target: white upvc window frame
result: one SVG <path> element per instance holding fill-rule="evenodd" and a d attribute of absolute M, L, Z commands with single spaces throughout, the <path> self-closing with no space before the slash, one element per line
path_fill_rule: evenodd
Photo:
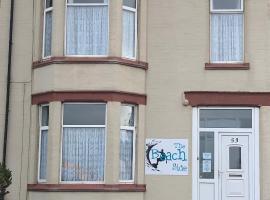
<path fill-rule="evenodd" d="M 215 0 L 210 0 L 210 46 L 209 59 L 210 63 L 217 64 L 239 64 L 244 63 L 245 57 L 245 24 L 244 7 L 244 0 L 241 0 L 241 9 L 214 9 L 213 6 L 213 1 Z M 214 14 L 238 14 L 236 13 L 243 14 L 243 50 L 242 48 L 243 54 L 243 59 L 240 61 L 212 61 L 211 58 L 211 54 L 212 50 L 211 49 L 212 45 L 211 41 L 212 35 L 211 36 L 212 31 L 211 29 L 212 19 L 211 15 Z"/>
<path fill-rule="evenodd" d="M 213 13 L 243 13 L 244 11 L 244 0 L 240 0 L 241 2 L 241 8 L 239 9 L 214 9 L 213 6 L 213 1 L 215 0 L 210 0 L 210 12 Z"/>
<path fill-rule="evenodd" d="M 46 14 L 49 12 L 53 12 L 53 0 L 52 1 L 52 7 L 50 7 L 46 8 L 46 0 L 44 0 L 44 4 L 43 19 L 43 33 L 42 40 L 43 38 L 42 45 L 42 58 L 45 59 L 52 57 L 52 55 L 45 56 L 45 35 L 46 29 L 45 31 L 46 27 Z M 52 53 L 52 48 L 51 50 L 51 55 Z M 51 43 L 52 45 L 52 40 Z"/>
<path fill-rule="evenodd" d="M 98 102 L 66 102 L 62 104 L 62 119 L 61 138 L 61 144 L 60 161 L 60 165 L 59 182 L 63 184 L 104 184 L 106 179 L 106 164 L 107 140 L 107 104 L 105 101 L 104 103 Z M 104 128 L 105 130 L 105 136 L 104 141 L 105 139 L 104 146 L 105 144 L 104 153 L 105 151 L 104 160 L 104 174 L 103 181 L 63 181 L 62 178 L 62 162 L 63 140 L 64 128 Z M 96 105 L 100 104 L 105 105 L 105 125 L 64 125 L 64 105 L 68 105 L 66 104 L 94 104 Z"/>
<path fill-rule="evenodd" d="M 136 140 L 137 136 L 136 135 L 137 124 L 138 106 L 133 104 L 121 104 L 121 108 L 123 106 L 130 106 L 134 108 L 134 126 L 121 126 L 121 123 L 120 126 L 120 134 L 121 132 L 121 130 L 128 130 L 133 131 L 133 152 L 132 157 L 133 155 L 132 166 L 132 179 L 130 180 L 121 180 L 120 177 L 119 177 L 119 183 L 123 184 L 128 183 L 134 183 L 135 181 L 135 176 L 136 156 Z M 119 169 L 119 176 L 120 176 L 120 167 Z M 120 118 L 121 120 L 121 115 Z M 120 135 L 121 138 L 121 134 Z M 119 161 L 120 163 L 120 160 Z"/>
<path fill-rule="evenodd" d="M 122 57 L 125 58 L 133 60 L 136 60 L 137 58 L 137 54 L 138 38 L 138 0 L 134 0 L 136 1 L 136 8 L 134 8 L 122 5 L 122 10 L 126 10 L 132 12 L 136 13 L 135 14 L 135 37 L 134 52 L 134 57 L 128 57 L 123 55 L 123 45 L 122 48 Z M 123 38 L 122 36 L 122 40 L 123 42 Z M 122 16 L 123 18 L 123 15 Z M 123 30 L 123 27 L 122 28 Z"/>
<path fill-rule="evenodd" d="M 110 0 L 103 0 L 108 2 L 106 3 L 68 3 L 68 0 L 66 0 L 65 5 L 65 20 L 64 41 L 64 52 L 65 56 L 74 57 L 107 57 L 109 53 L 110 37 L 110 17 L 109 19 L 110 13 Z M 101 55 L 95 55 L 87 54 L 89 55 L 84 55 L 68 54 L 67 51 L 67 15 L 67 11 L 69 6 L 75 6 L 73 7 L 80 6 L 90 7 L 101 6 L 107 6 L 108 8 L 108 35 L 107 54 Z"/>
<path fill-rule="evenodd" d="M 41 151 L 41 137 L 42 131 L 49 131 L 49 120 L 48 122 L 48 126 L 42 126 L 42 113 L 43 107 L 48 107 L 49 110 L 49 104 L 43 104 L 39 106 L 38 117 L 39 115 L 39 143 L 38 160 L 38 176 L 37 174 L 38 183 L 46 183 L 47 181 L 47 179 L 41 179 L 40 176 L 40 167 Z M 49 116 L 48 117 L 49 119 Z"/>

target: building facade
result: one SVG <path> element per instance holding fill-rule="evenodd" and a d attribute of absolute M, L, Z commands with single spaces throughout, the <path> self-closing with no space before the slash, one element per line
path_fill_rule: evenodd
<path fill-rule="evenodd" d="M 94 199 L 101 200 L 159 200 L 167 198 L 193 200 L 270 200 L 270 171 L 269 122 L 270 112 L 270 70 L 268 64 L 270 52 L 270 5 L 268 0 L 191 0 L 187 1 L 171 0 L 26 0 L 14 1 L 12 31 L 9 26 L 12 13 L 10 0 L 0 0 L 0 95 L 2 100 L 0 104 L 0 142 L 4 144 L 6 105 L 6 89 L 10 90 L 9 100 L 6 163 L 13 173 L 13 182 L 5 199 L 28 200 Z M 9 47 L 12 51 L 10 87 L 7 87 L 8 59 Z M 13 37 L 12 46 L 9 45 L 11 31 Z M 1 158 L 5 151 L 0 148 Z"/>

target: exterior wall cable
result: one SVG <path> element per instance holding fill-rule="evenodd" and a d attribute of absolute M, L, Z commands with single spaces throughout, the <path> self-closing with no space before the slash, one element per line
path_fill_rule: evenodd
<path fill-rule="evenodd" d="M 6 163 L 7 145 L 8 132 L 9 116 L 10 98 L 10 93 L 11 79 L 11 75 L 12 57 L 12 53 L 13 35 L 13 29 L 14 11 L 14 0 L 11 0 L 10 15 L 9 32 L 9 36 L 8 63 L 7 75 L 6 90 L 6 99 L 5 116 L 4 135 L 3 155 L 2 159 L 3 159 L 2 161 L 5 166 Z"/>

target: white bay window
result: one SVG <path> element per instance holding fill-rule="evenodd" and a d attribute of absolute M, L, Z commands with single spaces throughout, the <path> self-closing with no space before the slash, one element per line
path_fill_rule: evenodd
<path fill-rule="evenodd" d="M 51 56 L 52 37 L 52 18 L 53 4 L 53 0 L 45 0 L 44 3 L 44 14 L 43 31 L 43 58 L 45 58 Z"/>
<path fill-rule="evenodd" d="M 133 182 L 134 180 L 134 176 L 135 154 L 135 141 L 136 135 L 135 131 L 136 123 L 136 107 L 132 105 L 122 105 L 121 108 L 121 117 L 120 138 L 120 178 L 119 176 L 120 182 Z"/>
<path fill-rule="evenodd" d="M 239 63 L 243 62 L 244 58 L 244 21 L 243 4 L 243 0 L 211 0 L 211 54 L 210 58 L 211 62 L 216 63 L 235 63 L 239 62 Z"/>
<path fill-rule="evenodd" d="M 136 57 L 136 53 L 137 33 L 137 1 L 135 0 L 123 0 L 123 7 L 122 36 L 122 56 L 128 58 L 135 59 Z"/>
<path fill-rule="evenodd" d="M 105 153 L 105 138 L 106 116 L 106 104 L 102 103 L 64 103 L 63 120 L 62 152 L 61 182 L 104 182 Z"/>
<path fill-rule="evenodd" d="M 38 182 L 46 182 L 47 174 L 47 152 L 48 138 L 49 120 L 49 106 L 47 105 L 41 105 L 39 108 L 39 159 L 38 164 L 39 162 L 38 173 Z"/>
<path fill-rule="evenodd" d="M 66 55 L 73 55 L 96 56 L 103 56 L 108 54 L 108 45 L 109 37 L 108 30 L 109 24 L 108 17 L 108 0 L 67 0 L 66 25 Z"/>

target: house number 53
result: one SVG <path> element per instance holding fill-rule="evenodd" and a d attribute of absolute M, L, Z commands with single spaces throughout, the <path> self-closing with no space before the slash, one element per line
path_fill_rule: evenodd
<path fill-rule="evenodd" d="M 231 138 L 231 143 L 238 143 L 239 141 L 239 139 L 237 138 Z"/>

